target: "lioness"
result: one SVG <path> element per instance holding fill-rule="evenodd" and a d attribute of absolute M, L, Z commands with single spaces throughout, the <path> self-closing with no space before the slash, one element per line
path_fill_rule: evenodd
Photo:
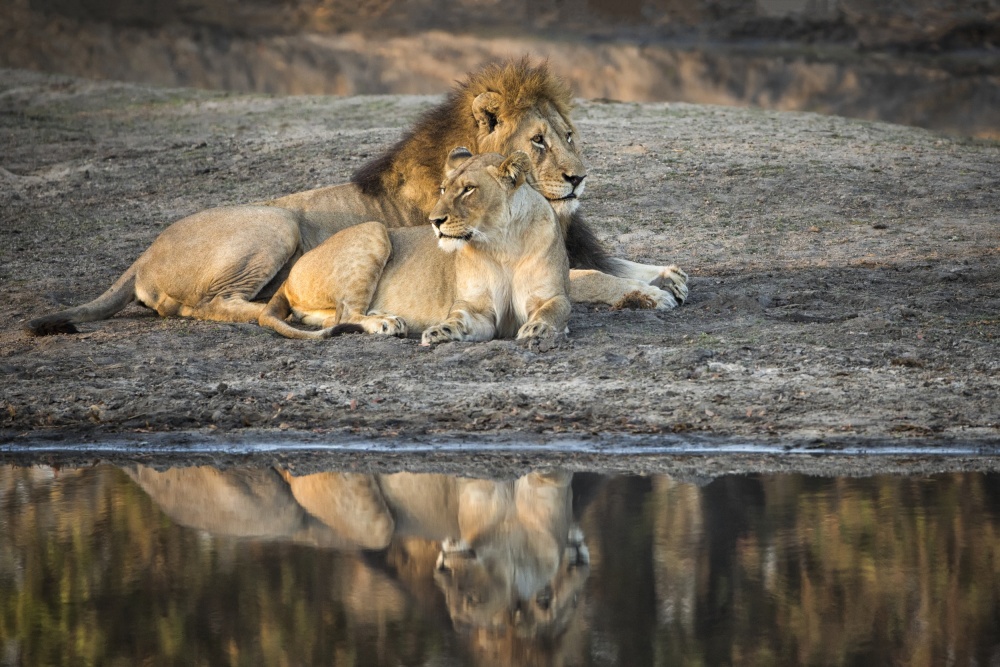
<path fill-rule="evenodd" d="M 422 344 L 453 340 L 483 341 L 516 333 L 518 340 L 564 332 L 571 308 L 568 297 L 568 261 L 561 231 L 551 208 L 537 190 L 523 185 L 531 164 L 527 154 L 516 152 L 506 159 L 498 154 L 473 155 L 462 146 L 450 153 L 439 200 L 430 215 L 433 231 L 424 228 L 388 229 L 379 222 L 369 222 L 343 230 L 301 257 L 258 321 L 288 338 L 322 338 L 348 330 L 397 335 L 423 332 Z M 306 331 L 292 327 L 285 320 L 292 314 L 303 323 L 321 325 L 323 330 Z"/>
<path fill-rule="evenodd" d="M 590 556 L 581 530 L 574 524 L 572 506 L 572 474 L 564 471 L 533 472 L 515 480 L 499 481 L 434 474 L 397 473 L 385 475 L 323 472 L 297 477 L 279 470 L 297 501 L 313 517 L 324 523 L 345 543 L 366 549 L 399 548 L 407 552 L 406 561 L 432 559 L 435 583 L 443 590 L 451 619 L 457 628 L 500 631 L 507 627 L 523 637 L 552 637 L 561 633 L 572 614 L 589 573 Z M 422 547 L 428 539 L 441 547 L 428 551 Z"/>
<path fill-rule="evenodd" d="M 359 170 L 350 183 L 298 193 L 253 206 L 215 208 L 189 216 L 169 226 L 105 293 L 89 303 L 28 321 L 25 329 L 32 335 L 76 332 L 74 324 L 108 318 L 136 299 L 164 316 L 174 315 L 233 322 L 255 322 L 297 258 L 337 232 L 363 222 L 377 220 L 392 228 L 426 224 L 442 176 L 441 169 L 450 148 L 463 144 L 476 153 L 494 152 L 507 155 L 518 149 L 531 156 L 530 182 L 550 203 L 563 229 L 572 268 L 570 294 L 572 301 L 616 304 L 620 302 L 643 303 L 656 308 L 672 308 L 687 297 L 686 274 L 675 266 L 650 266 L 608 257 L 576 212 L 587 176 L 570 116 L 571 96 L 569 86 L 551 74 L 545 64 L 534 66 L 525 58 L 486 66 L 459 83 L 443 103 L 427 112 L 397 145 Z"/>
<path fill-rule="evenodd" d="M 572 474 L 565 471 L 533 472 L 514 480 L 472 479 L 440 474 L 393 473 L 380 475 L 326 471 L 297 477 L 284 470 L 218 470 L 208 467 L 173 468 L 162 472 L 136 464 L 125 471 L 175 523 L 216 535 L 290 541 L 343 551 L 384 550 L 396 555 L 419 577 L 432 577 L 443 594 L 455 628 L 489 630 L 493 642 L 507 630 L 524 639 L 536 638 L 546 645 L 565 631 L 589 576 L 590 554 L 573 515 Z M 371 559 L 360 559 L 349 588 L 355 591 L 376 579 Z M 392 612 L 391 605 L 404 604 L 398 595 L 364 598 L 365 609 L 375 605 L 380 613 Z M 390 586 L 379 586 L 380 592 L 390 592 Z"/>

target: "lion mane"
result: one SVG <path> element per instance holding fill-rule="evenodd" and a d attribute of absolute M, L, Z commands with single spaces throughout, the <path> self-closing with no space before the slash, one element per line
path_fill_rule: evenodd
<path fill-rule="evenodd" d="M 370 161 L 357 170 L 351 180 L 370 196 L 382 196 L 396 191 L 404 181 L 423 181 L 432 195 L 436 190 L 448 152 L 454 146 L 465 145 L 474 153 L 485 152 L 477 145 L 468 145 L 471 138 L 483 138 L 472 111 L 476 98 L 483 93 L 494 93 L 500 96 L 501 105 L 495 109 L 496 122 L 508 128 L 515 128 L 527 110 L 549 104 L 564 118 L 569 118 L 572 107 L 571 89 L 565 81 L 551 73 L 545 64 L 533 66 L 528 57 L 516 61 L 491 63 L 470 74 L 467 80 L 457 83 L 442 103 L 424 113 L 404 136 L 381 156 Z M 506 142 L 510 134 L 502 134 L 497 143 Z"/>
<path fill-rule="evenodd" d="M 254 205 L 222 207 L 199 212 L 171 224 L 104 294 L 85 304 L 33 319 L 25 325 L 30 335 L 76 332 L 75 323 L 106 319 L 136 299 L 162 315 L 231 322 L 255 322 L 297 259 L 343 229 L 376 219 L 391 228 L 426 224 L 436 200 L 448 152 L 455 146 L 466 146 L 474 153 L 525 151 L 533 166 L 527 182 L 548 200 L 562 229 L 570 263 L 570 296 L 573 301 L 616 305 L 631 295 L 632 301 L 663 309 L 673 308 L 687 296 L 687 275 L 675 266 L 652 266 L 608 257 L 596 237 L 576 213 L 587 175 L 569 115 L 572 101 L 569 85 L 550 72 L 546 63 L 533 65 L 528 57 L 486 65 L 456 85 L 443 102 L 423 114 L 409 132 L 382 155 L 359 169 L 349 183 L 296 193 Z"/>
<path fill-rule="evenodd" d="M 509 144 L 512 132 L 519 126 L 524 114 L 530 110 L 548 105 L 565 119 L 569 119 L 572 108 L 572 91 L 564 80 L 550 72 L 547 64 L 533 65 L 527 55 L 519 60 L 490 63 L 456 84 L 442 103 L 424 113 L 404 136 L 383 154 L 360 167 L 350 179 L 366 195 L 373 197 L 395 196 L 405 184 L 413 185 L 416 191 L 427 193 L 421 209 L 428 210 L 433 205 L 449 151 L 456 146 L 467 146 L 474 154 L 493 151 Z M 487 147 L 480 145 L 486 136 L 473 114 L 476 99 L 485 92 L 499 95 L 499 104 L 493 107 L 494 126 L 491 130 L 499 128 Z"/>

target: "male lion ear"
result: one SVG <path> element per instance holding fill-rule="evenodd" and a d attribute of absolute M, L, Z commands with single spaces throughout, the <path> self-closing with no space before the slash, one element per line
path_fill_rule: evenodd
<path fill-rule="evenodd" d="M 473 156 L 470 150 L 463 146 L 455 147 L 449 154 L 445 166 L 446 177 L 449 177 L 460 165 Z"/>
<path fill-rule="evenodd" d="M 529 156 L 522 151 L 515 151 L 499 166 L 498 171 L 502 181 L 509 189 L 514 190 L 521 186 L 524 182 L 531 168 L 531 164 Z"/>
<path fill-rule="evenodd" d="M 497 124 L 497 114 L 500 108 L 502 99 L 498 93 L 492 92 L 485 92 L 477 96 L 473 101 L 472 108 L 474 117 L 481 131 L 486 134 L 491 133 L 495 128 Z"/>

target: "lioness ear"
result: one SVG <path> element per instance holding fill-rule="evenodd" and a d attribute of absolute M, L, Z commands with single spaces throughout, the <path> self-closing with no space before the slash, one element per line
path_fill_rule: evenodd
<path fill-rule="evenodd" d="M 529 156 L 525 153 L 521 151 L 515 151 L 499 166 L 498 171 L 502 181 L 509 189 L 514 190 L 521 186 L 524 182 L 531 168 L 531 164 Z"/>
<path fill-rule="evenodd" d="M 498 122 L 497 115 L 501 105 L 502 98 L 498 93 L 492 92 L 486 92 L 480 94 L 474 99 L 472 107 L 474 117 L 482 132 L 489 134 L 494 130 Z"/>
<path fill-rule="evenodd" d="M 445 166 L 445 175 L 447 179 L 460 165 L 473 156 L 470 150 L 463 146 L 455 147 L 449 154 Z"/>

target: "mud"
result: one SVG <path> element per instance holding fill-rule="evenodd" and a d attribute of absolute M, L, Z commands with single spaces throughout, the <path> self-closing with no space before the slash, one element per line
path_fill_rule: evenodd
<path fill-rule="evenodd" d="M 796 453 L 858 446 L 875 451 L 947 448 L 993 453 L 1000 440 L 1000 143 L 947 137 L 912 128 L 817 115 L 678 104 L 579 103 L 574 115 L 591 171 L 582 210 L 615 255 L 646 262 L 676 262 L 691 274 L 690 303 L 668 313 L 574 306 L 568 338 L 538 348 L 507 341 L 422 347 L 415 341 L 352 335 L 321 343 L 285 340 L 255 326 L 162 319 L 136 305 L 71 337 L 28 338 L 20 327 L 31 316 L 90 299 L 105 289 L 169 222 L 208 206 L 254 201 L 348 179 L 354 169 L 389 145 L 435 97 L 266 97 L 98 82 L 0 69 L 0 442 L 9 447 L 112 443 L 150 451 L 243 443 L 379 443 L 380 453 L 343 455 L 347 465 L 435 467 L 433 452 L 393 457 L 389 445 L 556 445 L 548 454 L 483 454 L 484 465 L 517 466 L 551 456 L 585 467 L 589 454 L 573 459 L 573 445 L 646 447 L 682 443 L 786 448 Z M 476 456 L 461 447 L 448 457 L 474 463 Z M 801 464 L 769 457 L 772 468 Z"/>

